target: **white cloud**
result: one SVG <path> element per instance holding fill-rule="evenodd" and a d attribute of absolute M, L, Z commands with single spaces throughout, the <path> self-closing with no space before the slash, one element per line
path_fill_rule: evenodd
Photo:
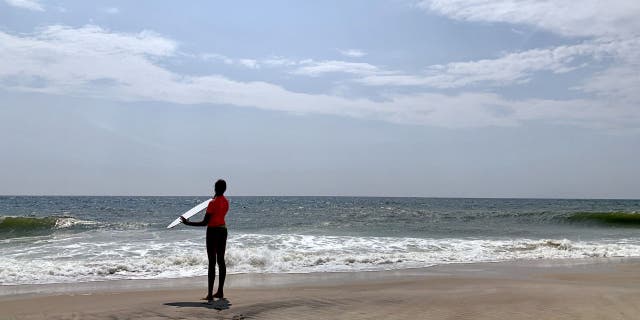
<path fill-rule="evenodd" d="M 232 59 L 226 56 L 220 54 L 210 53 L 205 53 L 207 54 L 203 54 L 199 55 L 200 58 L 204 60 L 208 60 L 221 61 L 226 64 L 230 65 L 235 63 L 236 62 Z"/>
<path fill-rule="evenodd" d="M 298 61 L 293 60 L 282 57 L 271 57 L 261 61 L 262 64 L 272 67 L 287 67 L 294 66 L 298 64 Z"/>
<path fill-rule="evenodd" d="M 567 36 L 591 36 L 624 37 L 630 35 L 638 35 L 640 28 L 640 1 L 616 0 L 605 1 L 595 0 L 568 1 L 548 0 L 506 0 L 502 1 L 482 0 L 427 0 L 419 2 L 418 6 L 429 11 L 459 20 L 482 22 L 500 22 L 529 25 Z"/>
<path fill-rule="evenodd" d="M 264 62 L 253 59 L 242 58 L 240 59 L 232 58 L 221 54 L 212 53 L 202 54 L 198 56 L 203 60 L 218 61 L 222 62 L 225 64 L 238 66 L 251 69 L 259 69 Z"/>
<path fill-rule="evenodd" d="M 342 61 L 332 60 L 320 61 L 304 60 L 298 63 L 303 65 L 291 72 L 294 74 L 312 76 L 317 76 L 328 73 L 346 73 L 360 75 L 370 75 L 384 73 L 384 71 L 373 65 L 366 63 L 359 63 Z"/>
<path fill-rule="evenodd" d="M 367 54 L 363 51 L 358 49 L 348 49 L 344 50 L 338 49 L 339 52 L 343 55 L 350 57 L 356 57 L 356 58 L 365 56 Z"/>
<path fill-rule="evenodd" d="M 640 93 L 637 88 L 640 88 L 640 64 L 636 64 L 632 66 L 626 65 L 609 68 L 595 75 L 589 79 L 582 85 L 576 88 L 586 92 L 595 94 L 606 100 L 622 100 L 629 104 L 634 104 L 640 107 Z"/>
<path fill-rule="evenodd" d="M 384 74 L 388 73 L 371 64 L 350 62 L 334 60 L 316 61 L 310 59 L 298 60 L 294 60 L 281 57 L 272 57 L 264 59 L 233 58 L 220 54 L 212 53 L 199 55 L 201 59 L 205 60 L 220 61 L 226 64 L 238 66 L 251 69 L 258 69 L 262 67 L 279 68 L 284 68 L 292 74 L 310 76 L 314 77 L 330 73 L 343 73 L 361 75 Z"/>
<path fill-rule="evenodd" d="M 8 5 L 20 8 L 36 11 L 44 11 L 44 9 L 40 2 L 36 0 L 5 0 L 5 1 Z"/>
<path fill-rule="evenodd" d="M 387 69 L 366 63 L 359 63 L 340 61 L 299 61 L 293 74 L 318 77 L 325 74 L 340 73 L 355 75 L 355 82 L 369 86 L 407 86 L 437 88 L 437 89 L 515 85 L 528 82 L 539 72 L 564 73 L 596 63 L 619 65 L 625 65 L 633 70 L 638 70 L 633 61 L 640 61 L 637 53 L 640 49 L 640 19 L 634 19 L 640 6 L 627 2 L 613 1 L 611 6 L 605 5 L 598 1 L 576 2 L 515 0 L 498 2 L 479 0 L 467 0 L 439 1 L 420 1 L 419 6 L 428 10 L 459 20 L 489 22 L 505 22 L 531 25 L 565 35 L 593 37 L 580 43 L 547 48 L 539 48 L 518 52 L 507 53 L 497 58 L 458 62 L 428 66 L 424 72 L 408 73 Z M 599 81 L 585 79 L 586 84 L 577 88 L 591 93 L 608 89 L 603 80 L 606 74 L 613 74 L 615 70 L 598 75 Z M 359 54 L 358 50 L 339 50 L 346 55 L 352 53 Z M 615 72 L 618 77 L 621 72 Z"/>
<path fill-rule="evenodd" d="M 529 81 L 531 76 L 536 72 L 543 71 L 549 71 L 555 73 L 564 73 L 583 66 L 576 62 L 577 58 L 586 57 L 592 58 L 606 52 L 603 44 L 589 43 L 570 46 L 562 46 L 546 49 L 535 49 L 514 53 L 510 53 L 496 59 L 487 59 L 464 62 L 455 62 L 442 65 L 434 65 L 427 68 L 427 72 L 422 75 L 412 75 L 396 73 L 392 74 L 375 74 L 356 80 L 366 85 L 381 86 L 425 86 L 437 88 L 453 88 L 481 84 L 485 86 L 498 86 L 515 84 Z"/>
<path fill-rule="evenodd" d="M 244 66 L 252 69 L 256 69 L 260 67 L 260 66 L 257 60 L 251 59 L 240 59 L 239 58 L 238 63 Z"/>
<path fill-rule="evenodd" d="M 363 98 L 351 99 L 325 94 L 310 94 L 290 91 L 280 86 L 261 81 L 241 82 L 219 75 L 191 76 L 169 71 L 156 63 L 160 60 L 178 56 L 177 43 L 147 30 L 139 33 L 116 33 L 94 26 L 78 28 L 51 26 L 31 35 L 14 35 L 0 32 L 0 87 L 9 90 L 100 98 L 121 101 L 160 101 L 181 104 L 206 104 L 242 106 L 298 113 L 327 114 L 405 123 L 451 127 L 514 126 L 526 121 L 540 120 L 586 126 L 611 127 L 637 127 L 640 122 L 635 106 L 614 99 L 557 101 L 553 100 L 536 100 L 512 101 L 495 94 L 483 93 L 467 93 L 456 95 L 422 93 L 384 96 L 383 102 Z M 373 68 L 359 65 L 355 69 L 369 70 Z"/>
<path fill-rule="evenodd" d="M 500 22 L 532 26 L 565 36 L 590 38 L 581 45 L 563 46 L 548 51 L 536 49 L 529 52 L 510 54 L 494 61 L 486 60 L 468 63 L 445 65 L 444 72 L 435 75 L 446 83 L 463 85 L 473 80 L 488 81 L 526 81 L 529 73 L 538 70 L 548 70 L 554 72 L 562 72 L 578 66 L 573 61 L 576 57 L 585 56 L 590 58 L 586 63 L 592 63 L 596 60 L 606 58 L 610 66 L 605 70 L 585 79 L 582 85 L 572 88 L 595 95 L 602 106 L 607 108 L 611 105 L 626 105 L 637 115 L 636 107 L 640 104 L 640 94 L 636 89 L 640 83 L 640 18 L 640 1 L 613 0 L 609 1 L 589 0 L 577 1 L 527 0 L 509 0 L 501 1 L 479 0 L 423 0 L 417 5 L 430 12 L 436 13 L 453 19 L 472 22 Z M 429 76 L 404 79 L 369 79 L 367 83 L 396 83 L 433 85 L 436 79 Z M 495 68 L 495 74 L 482 71 Z M 456 68 L 464 72 L 455 72 Z"/>
<path fill-rule="evenodd" d="M 297 67 L 290 73 L 295 74 L 315 77 L 332 73 L 339 73 L 355 75 L 355 82 L 369 86 L 412 86 L 444 89 L 449 88 L 459 88 L 473 86 L 503 86 L 521 84 L 529 81 L 538 72 L 546 71 L 557 74 L 569 72 L 597 61 L 622 60 L 638 61 L 640 58 L 634 57 L 640 49 L 640 37 L 631 39 L 601 40 L 585 41 L 579 44 L 529 50 L 505 54 L 499 58 L 460 62 L 454 62 L 442 65 L 429 65 L 424 72 L 410 74 L 395 70 L 390 70 L 367 63 L 330 60 L 321 61 L 307 60 L 296 61 L 288 60 L 279 60 L 272 65 L 276 66 Z"/>

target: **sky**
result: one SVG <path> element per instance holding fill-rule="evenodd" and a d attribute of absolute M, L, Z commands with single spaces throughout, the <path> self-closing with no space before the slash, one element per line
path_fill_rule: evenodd
<path fill-rule="evenodd" d="M 234 1 L 227 3 L 208 1 L 86 1 L 0 0 L 0 195 L 209 195 L 217 178 L 227 179 L 230 195 L 304 195 L 371 196 L 576 198 L 640 198 L 640 1 L 455 0 L 315 1 Z"/>

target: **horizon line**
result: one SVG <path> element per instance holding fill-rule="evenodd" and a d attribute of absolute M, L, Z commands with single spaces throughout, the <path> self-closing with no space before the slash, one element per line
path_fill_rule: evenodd
<path fill-rule="evenodd" d="M 486 199 L 507 200 L 511 199 L 528 200 L 623 200 L 640 201 L 640 198 L 594 197 L 528 197 L 522 196 L 510 197 L 506 196 L 502 197 L 460 196 L 394 196 L 372 195 L 226 195 L 232 197 L 310 197 L 341 198 L 413 198 L 436 199 Z M 0 194 L 0 197 L 207 197 L 211 195 L 102 195 L 80 194 Z"/>

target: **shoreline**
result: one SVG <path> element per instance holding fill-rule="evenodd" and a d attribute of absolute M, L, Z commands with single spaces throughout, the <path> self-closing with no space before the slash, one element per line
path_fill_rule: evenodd
<path fill-rule="evenodd" d="M 242 319 L 248 317 L 270 319 L 303 318 L 314 319 L 333 318 L 356 319 L 380 318 L 403 319 L 411 318 L 514 319 L 569 319 L 582 318 L 633 319 L 640 311 L 640 258 L 538 260 L 441 265 L 425 268 L 382 271 L 294 274 L 242 274 L 228 275 L 226 288 L 227 301 L 218 301 L 211 305 L 202 304 L 198 299 L 205 292 L 205 277 L 199 277 L 165 280 L 114 280 L 79 284 L 19 285 L 13 288 L 33 289 L 37 286 L 45 289 L 38 292 L 19 290 L 0 296 L 0 319 L 17 319 L 86 318 L 98 319 L 117 318 L 151 318 L 155 319 L 215 317 L 223 319 Z"/>
<path fill-rule="evenodd" d="M 609 258 L 551 259 L 520 260 L 439 264 L 425 267 L 379 270 L 335 271 L 322 272 L 260 273 L 227 273 L 226 288 L 274 287 L 316 285 L 322 281 L 362 281 L 380 279 L 389 279 L 407 276 L 432 276 L 456 274 L 472 274 L 477 271 L 484 276 L 490 276 L 499 271 L 502 277 L 521 277 L 528 274 L 523 271 L 536 273 L 552 270 L 558 271 L 579 269 L 584 267 L 593 268 L 604 265 L 627 263 L 640 263 L 640 257 L 615 257 Z M 193 277 L 148 279 L 116 279 L 61 283 L 29 284 L 20 284 L 0 285 L 0 302 L 15 297 L 29 297 L 68 294 L 85 294 L 105 291 L 139 291 L 165 289 L 186 289 L 201 285 L 207 281 L 207 276 L 197 276 Z"/>

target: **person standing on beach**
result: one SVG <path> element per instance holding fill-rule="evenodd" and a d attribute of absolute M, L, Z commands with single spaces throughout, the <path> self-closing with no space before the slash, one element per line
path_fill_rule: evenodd
<path fill-rule="evenodd" d="M 208 260 L 208 295 L 202 299 L 210 301 L 214 298 L 224 299 L 224 284 L 226 276 L 226 270 L 225 257 L 226 243 L 228 234 L 226 226 L 225 219 L 229 206 L 227 199 L 223 196 L 226 189 L 226 182 L 220 178 L 214 185 L 215 195 L 209 203 L 203 220 L 199 222 L 192 222 L 181 216 L 181 220 L 185 225 L 194 226 L 207 226 L 206 237 L 206 245 Z M 219 284 L 217 292 L 212 295 L 215 277 L 215 265 L 217 261 L 219 272 Z"/>

